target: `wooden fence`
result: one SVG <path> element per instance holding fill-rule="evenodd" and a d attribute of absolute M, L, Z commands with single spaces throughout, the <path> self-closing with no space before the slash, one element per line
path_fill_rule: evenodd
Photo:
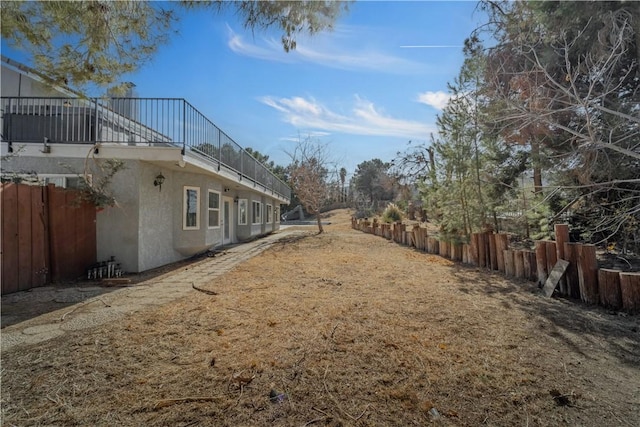
<path fill-rule="evenodd" d="M 3 294 L 26 290 L 58 281 L 75 279 L 84 275 L 88 267 L 96 262 L 96 209 L 90 204 L 77 204 L 79 191 L 62 189 L 52 186 L 37 186 L 9 183 L 3 183 L 0 188 L 2 207 L 1 266 L 1 290 Z"/>
<path fill-rule="evenodd" d="M 599 304 L 606 307 L 634 312 L 640 311 L 640 273 L 606 269 L 599 269 L 596 257 L 596 249 L 594 245 L 569 242 L 569 230 L 567 224 L 559 224 L 555 226 L 556 241 L 535 241 L 535 250 L 509 249 L 509 239 L 507 233 L 472 233 L 469 243 L 450 242 L 429 236 L 426 229 L 417 224 L 410 227 L 403 223 L 388 224 L 362 219 L 353 218 L 352 228 L 386 238 L 431 254 L 436 254 L 452 260 L 479 267 L 502 272 L 505 276 L 533 281 L 544 287 L 556 264 L 564 265 L 559 259 L 567 262 L 557 285 L 552 285 L 558 295 L 579 299 L 589 304 Z"/>

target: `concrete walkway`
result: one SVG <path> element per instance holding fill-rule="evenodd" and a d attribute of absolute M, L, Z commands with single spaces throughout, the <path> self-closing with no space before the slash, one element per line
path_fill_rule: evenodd
<path fill-rule="evenodd" d="M 2 306 L 3 310 L 12 304 L 28 304 L 30 298 L 62 303 L 77 302 L 77 303 L 7 327 L 1 330 L 1 352 L 19 345 L 43 342 L 71 331 L 75 331 L 101 325 L 152 307 L 160 306 L 197 291 L 191 285 L 204 289 L 213 279 L 224 274 L 237 265 L 259 254 L 279 241 L 298 235 L 307 234 L 310 232 L 299 228 L 293 229 L 287 227 L 276 233 L 248 243 L 236 245 L 227 249 L 221 254 L 193 263 L 152 279 L 140 282 L 132 286 L 111 290 L 100 286 L 80 287 L 73 287 L 61 289 L 50 287 L 8 295 L 2 298 Z"/>

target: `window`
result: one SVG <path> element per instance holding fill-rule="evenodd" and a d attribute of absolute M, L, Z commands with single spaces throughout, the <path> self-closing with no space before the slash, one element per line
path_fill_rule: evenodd
<path fill-rule="evenodd" d="M 281 219 L 280 216 L 280 207 L 278 206 L 276 206 L 274 211 L 275 217 L 275 222 L 278 223 L 279 223 Z"/>
<path fill-rule="evenodd" d="M 273 215 L 272 205 L 268 204 L 266 206 L 266 223 L 268 223 L 268 224 L 273 222 Z"/>
<path fill-rule="evenodd" d="M 208 228 L 216 228 L 220 226 L 220 193 L 210 190 L 209 189 L 208 196 Z"/>
<path fill-rule="evenodd" d="M 253 209 L 252 210 L 252 223 L 255 224 L 261 224 L 262 222 L 261 209 L 262 202 L 253 201 L 252 204 Z"/>
<path fill-rule="evenodd" d="M 240 199 L 238 202 L 238 224 L 241 225 L 246 225 L 247 223 L 247 199 Z"/>
<path fill-rule="evenodd" d="M 38 179 L 42 181 L 46 185 L 53 184 L 57 187 L 65 188 L 80 189 L 82 188 L 82 181 L 80 177 L 76 175 L 64 174 L 48 174 L 44 175 L 40 174 L 42 175 L 38 175 Z M 82 177 L 91 184 L 92 179 L 92 175 L 86 175 Z"/>
<path fill-rule="evenodd" d="M 199 203 L 200 187 L 191 187 L 185 186 L 184 189 L 183 212 L 183 230 L 192 230 L 199 229 L 199 208 L 198 210 Z"/>

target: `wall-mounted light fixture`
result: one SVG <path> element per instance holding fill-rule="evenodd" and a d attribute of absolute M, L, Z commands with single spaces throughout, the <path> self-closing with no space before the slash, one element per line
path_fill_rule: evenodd
<path fill-rule="evenodd" d="M 226 193 L 230 191 L 230 188 L 225 187 L 224 190 L 225 194 Z"/>
<path fill-rule="evenodd" d="M 165 179 L 165 177 L 160 172 L 155 178 L 154 182 L 154 186 L 158 186 L 159 187 L 159 191 L 161 191 L 162 184 L 164 183 Z"/>
<path fill-rule="evenodd" d="M 239 200 L 239 198 L 237 195 L 234 199 L 234 203 L 236 203 L 237 204 Z"/>

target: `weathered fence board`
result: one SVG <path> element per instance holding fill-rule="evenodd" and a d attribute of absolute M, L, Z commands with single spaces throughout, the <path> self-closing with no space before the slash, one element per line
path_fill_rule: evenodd
<path fill-rule="evenodd" d="M 598 284 L 600 305 L 611 308 L 618 309 L 622 306 L 622 300 L 620 284 L 620 271 L 609 269 L 599 269 L 598 274 Z"/>
<path fill-rule="evenodd" d="M 505 275 L 508 277 L 514 277 L 515 273 L 514 259 L 514 255 L 512 250 L 507 249 L 503 251 L 504 264 L 505 268 Z"/>
<path fill-rule="evenodd" d="M 577 258 L 577 265 L 580 293 L 582 301 L 591 304 L 596 304 L 598 301 L 598 267 L 595 246 L 593 245 L 581 245 L 583 244 L 575 246 Z"/>
<path fill-rule="evenodd" d="M 472 233 L 470 237 L 469 250 L 469 263 L 474 266 L 479 266 L 479 259 L 478 250 L 479 240 L 478 233 Z"/>
<path fill-rule="evenodd" d="M 483 268 L 487 266 L 487 237 L 488 237 L 486 233 L 478 233 L 478 261 L 478 266 Z"/>
<path fill-rule="evenodd" d="M 551 270 L 543 288 L 543 293 L 546 297 L 550 297 L 553 293 L 558 284 L 558 283 L 564 274 L 569 263 L 565 260 L 558 260 L 555 265 Z"/>
<path fill-rule="evenodd" d="M 496 256 L 497 270 L 503 272 L 505 271 L 504 258 L 504 250 L 508 249 L 508 235 L 503 233 L 495 234 L 496 246 Z"/>
<path fill-rule="evenodd" d="M 549 277 L 551 273 L 557 262 L 557 256 L 556 245 L 554 241 L 548 241 L 544 241 L 546 253 L 547 270 Z"/>
<path fill-rule="evenodd" d="M 568 295 L 573 298 L 580 299 L 580 290 L 577 266 L 577 251 L 576 247 L 578 244 L 576 243 L 564 242 L 564 259 L 570 263 L 566 272 L 565 277 Z"/>
<path fill-rule="evenodd" d="M 544 241 L 536 241 L 535 244 L 536 261 L 537 271 L 538 285 L 542 287 L 545 283 L 548 276 L 549 271 L 547 266 L 546 249 L 546 245 Z"/>
<path fill-rule="evenodd" d="M 565 242 L 569 242 L 569 226 L 566 224 L 555 224 L 554 229 L 555 233 L 556 249 L 556 256 L 558 260 L 562 259 L 566 260 L 564 252 L 564 247 Z M 569 295 L 566 278 L 562 277 L 559 282 L 560 293 L 563 295 Z"/>
<path fill-rule="evenodd" d="M 452 260 L 456 261 L 461 262 L 463 258 L 463 245 L 460 243 L 451 243 L 450 250 L 450 255 Z"/>
<path fill-rule="evenodd" d="M 626 272 L 624 273 L 620 273 L 620 284 L 622 304 L 622 309 L 630 311 L 636 311 L 640 310 L 640 273 Z"/>
<path fill-rule="evenodd" d="M 444 241 L 439 241 L 439 255 L 445 258 L 449 258 L 449 242 L 442 240 Z"/>
<path fill-rule="evenodd" d="M 529 250 L 524 250 L 522 251 L 523 257 L 523 277 L 527 280 L 531 280 L 532 274 L 532 270 L 535 269 L 535 261 L 532 265 L 532 256 L 533 252 Z"/>
<path fill-rule="evenodd" d="M 96 233 L 95 229 L 96 209 L 91 205 L 77 203 L 78 191 L 61 189 L 50 185 L 45 187 L 10 183 L 5 183 L 1 185 L 2 201 L 2 294 L 25 290 L 45 285 L 51 281 L 74 279 L 84 275 L 88 267 L 96 262 Z"/>
<path fill-rule="evenodd" d="M 76 200 L 78 196 L 76 192 L 50 186 L 49 197 L 49 215 L 51 227 L 51 277 L 54 281 L 58 280 L 73 279 L 84 275 L 86 268 L 96 262 L 96 239 L 95 224 L 96 212 L 95 208 L 86 204 L 78 204 Z"/>
<path fill-rule="evenodd" d="M 515 250 L 514 252 L 513 250 L 514 260 L 514 276 L 517 278 L 524 278 L 524 266 L 523 251 L 521 250 Z"/>
<path fill-rule="evenodd" d="M 493 233 L 489 234 L 488 233 L 489 253 L 489 263 L 488 267 L 493 270 L 498 270 L 497 263 L 497 258 L 496 245 L 497 235 Z"/>

